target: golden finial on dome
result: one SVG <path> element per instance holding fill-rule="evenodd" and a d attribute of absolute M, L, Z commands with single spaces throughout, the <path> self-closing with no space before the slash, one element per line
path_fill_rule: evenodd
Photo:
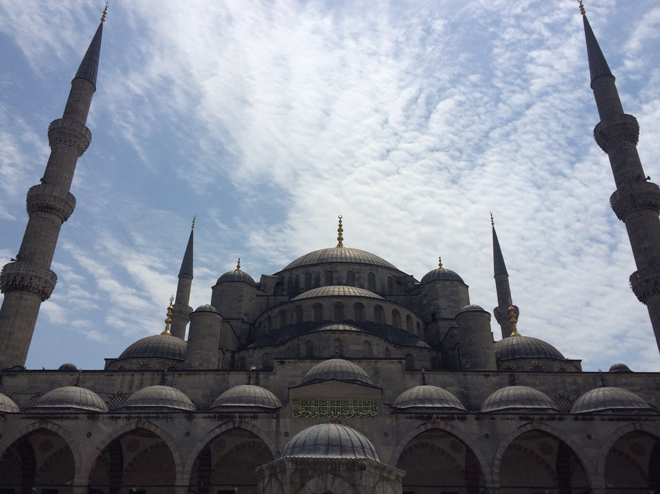
<path fill-rule="evenodd" d="M 490 212 L 491 227 L 492 225 L 494 228 L 494 220 L 492 212 Z"/>
<path fill-rule="evenodd" d="M 196 215 L 193 218 L 192 224 L 192 228 L 190 229 L 194 230 L 195 227 Z"/>
<path fill-rule="evenodd" d="M 101 22 L 104 23 L 106 19 L 108 7 L 108 3 L 106 1 L 106 4 L 103 13 L 102 12 Z"/>
<path fill-rule="evenodd" d="M 337 248 L 342 248 L 344 247 L 343 242 L 343 233 L 342 220 L 343 216 L 339 214 L 338 219 L 339 217 L 338 230 L 338 235 L 337 239 L 338 241 Z"/>
<path fill-rule="evenodd" d="M 441 269 L 443 268 L 441 257 L 438 257 L 438 268 Z"/>
<path fill-rule="evenodd" d="M 512 328 L 512 332 L 511 332 L 510 336 L 521 336 L 519 332 L 517 330 L 517 320 L 514 307 L 513 307 L 511 298 L 510 297 L 508 301 L 509 303 L 508 313 L 509 315 L 509 320 L 511 324 Z"/>
<path fill-rule="evenodd" d="M 586 16 L 586 12 L 583 4 L 583 0 L 578 0 L 580 11 L 583 16 Z"/>
<path fill-rule="evenodd" d="M 167 317 L 165 321 L 166 324 L 165 329 L 161 334 L 164 335 L 171 335 L 170 330 L 170 325 L 172 321 L 171 317 L 172 315 L 174 296 L 172 296 L 171 295 L 169 307 L 168 305 Z"/>
<path fill-rule="evenodd" d="M 240 258 L 238 258 L 238 260 L 236 270 L 239 271 L 241 270 Z"/>

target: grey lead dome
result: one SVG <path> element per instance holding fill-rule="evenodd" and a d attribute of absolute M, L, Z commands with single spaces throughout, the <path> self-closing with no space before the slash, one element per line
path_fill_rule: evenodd
<path fill-rule="evenodd" d="M 463 279 L 455 272 L 451 270 L 444 268 L 437 268 L 430 271 L 422 277 L 420 283 L 423 284 L 438 280 L 454 281 L 458 281 L 464 283 Z"/>
<path fill-rule="evenodd" d="M 181 339 L 170 335 L 161 335 L 163 334 L 145 337 L 132 344 L 120 355 L 118 360 L 133 358 L 163 358 L 184 360 L 187 343 Z"/>
<path fill-rule="evenodd" d="M 380 266 L 399 271 L 396 267 L 387 261 L 373 254 L 359 249 L 342 247 L 335 247 L 318 250 L 304 255 L 295 260 L 285 267 L 282 271 L 298 267 L 326 263 L 353 263 Z"/>
<path fill-rule="evenodd" d="M 253 286 L 257 285 L 256 281 L 249 274 L 245 272 L 240 269 L 235 269 L 235 270 L 227 272 L 222 275 L 218 278 L 217 283 L 230 282 L 244 282 L 249 284 Z"/>
<path fill-rule="evenodd" d="M 358 382 L 373 385 L 373 382 L 366 372 L 358 365 L 346 360 L 334 358 L 327 360 L 316 365 L 309 370 L 303 378 L 302 384 L 315 381 L 332 380 L 332 379 L 353 382 Z"/>
<path fill-rule="evenodd" d="M 369 459 L 380 462 L 378 454 L 374 446 L 364 435 L 349 427 L 336 424 L 319 424 L 308 428 L 299 433 L 291 439 L 284 449 L 281 457 L 295 457 L 306 458 L 313 457 L 359 459 Z"/>
<path fill-rule="evenodd" d="M 572 413 L 582 413 L 612 411 L 643 411 L 650 412 L 654 409 L 645 401 L 633 392 L 617 387 L 600 387 L 587 392 L 578 399 L 574 404 L 571 410 Z"/>
<path fill-rule="evenodd" d="M 536 338 L 518 335 L 520 336 L 510 336 L 499 341 L 494 344 L 496 359 L 501 361 L 519 358 L 549 358 L 565 360 L 565 357 L 553 346 L 546 342 Z"/>
<path fill-rule="evenodd" d="M 516 409 L 536 409 L 539 411 L 558 411 L 556 404 L 545 394 L 540 391 L 530 387 L 524 386 L 509 386 L 498 390 L 491 394 L 484 402 L 481 408 L 481 412 L 487 412 L 502 411 Z"/>
<path fill-rule="evenodd" d="M 282 407 L 280 400 L 274 394 L 268 390 L 259 386 L 253 385 L 240 385 L 229 389 L 216 398 L 210 408 L 223 407 L 255 407 L 267 409 L 278 409 Z"/>
<path fill-rule="evenodd" d="M 95 393 L 88 389 L 76 386 L 66 386 L 50 391 L 40 398 L 37 401 L 30 409 L 44 410 L 49 409 L 72 409 L 89 411 L 94 412 L 107 412 L 108 409 L 104 401 Z"/>
<path fill-rule="evenodd" d="M 176 410 L 194 411 L 196 408 L 192 401 L 182 392 L 172 387 L 159 385 L 154 385 L 142 389 L 130 396 L 123 404 L 120 408 L 168 408 Z"/>
<path fill-rule="evenodd" d="M 298 300 L 321 297 L 355 297 L 372 298 L 384 300 L 380 295 L 365 289 L 349 286 L 324 286 L 307 291 L 293 298 L 292 300 Z"/>
<path fill-rule="evenodd" d="M 0 413 L 16 413 L 21 412 L 19 408 L 13 400 L 4 394 L 0 393 Z"/>
<path fill-rule="evenodd" d="M 405 409 L 414 408 L 444 408 L 463 411 L 467 411 L 462 403 L 450 392 L 440 387 L 429 385 L 421 385 L 409 389 L 405 391 L 396 399 L 392 405 L 393 408 Z"/>

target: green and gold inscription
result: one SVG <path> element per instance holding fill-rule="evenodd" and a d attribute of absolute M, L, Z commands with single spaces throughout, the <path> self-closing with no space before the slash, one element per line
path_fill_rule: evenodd
<path fill-rule="evenodd" d="M 338 400 L 316 399 L 305 399 L 306 400 L 293 399 L 293 418 L 377 418 L 377 401 L 373 400 Z"/>

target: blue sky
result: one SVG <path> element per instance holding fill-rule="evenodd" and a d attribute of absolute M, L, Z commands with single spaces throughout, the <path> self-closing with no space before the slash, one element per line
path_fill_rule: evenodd
<path fill-rule="evenodd" d="M 52 268 L 60 277 L 52 298 L 43 304 L 27 363 L 28 368 L 55 368 L 68 361 L 84 368 L 102 368 L 104 357 L 117 357 L 132 341 L 161 331 L 193 216 L 197 215 L 192 306 L 208 303 L 214 281 L 241 257 L 243 269 L 256 278 L 275 272 L 305 252 L 335 245 L 337 215 L 344 215 L 345 245 L 373 252 L 419 279 L 436 265 L 438 255 L 470 285 L 471 301 L 491 310 L 495 305 L 489 213 L 492 209 L 510 277 L 514 302 L 521 308 L 519 332 L 549 341 L 570 358 L 581 358 L 587 371 L 624 361 L 637 371 L 660 371 L 660 359 L 647 313 L 628 288 L 628 277 L 635 269 L 625 229 L 608 206 L 614 185 L 607 157 L 593 141 L 592 130 L 598 119 L 589 81 L 581 18 L 575 0 L 293 1 L 112 1 L 105 28 L 97 88 L 88 122 L 94 140 L 78 164 L 71 192 L 78 198 L 76 212 L 63 227 Z M 17 253 L 26 223 L 25 193 L 42 175 L 49 153 L 46 132 L 49 122 L 61 116 L 71 80 L 97 26 L 104 3 L 76 0 L 53 2 L 0 0 L 0 263 Z M 591 0 L 586 3 L 589 18 L 615 75 L 625 110 L 638 118 L 641 128 L 639 151 L 647 174 L 660 181 L 660 6 L 653 0 Z"/>

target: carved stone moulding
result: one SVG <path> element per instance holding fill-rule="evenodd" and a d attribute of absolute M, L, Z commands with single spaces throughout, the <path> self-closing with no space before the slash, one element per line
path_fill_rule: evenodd
<path fill-rule="evenodd" d="M 647 300 L 653 297 L 660 296 L 660 267 L 654 266 L 635 271 L 630 277 L 630 286 L 640 302 L 646 304 Z"/>
<path fill-rule="evenodd" d="M 56 145 L 64 145 L 75 148 L 80 156 L 85 152 L 91 142 L 92 136 L 91 132 L 85 125 L 78 121 L 72 119 L 65 118 L 54 120 L 49 126 L 48 130 L 49 144 L 51 148 Z"/>
<path fill-rule="evenodd" d="M 57 276 L 53 271 L 42 266 L 36 264 L 25 262 L 12 262 L 4 266 L 0 274 L 0 292 L 7 293 L 13 291 L 26 291 L 39 295 L 43 301 L 47 300 L 50 296 L 57 282 Z"/>
<path fill-rule="evenodd" d="M 40 184 L 30 188 L 27 195 L 27 210 L 28 216 L 34 212 L 42 212 L 54 214 L 59 217 L 63 223 L 70 217 L 74 210 L 76 205 L 76 200 L 74 196 L 61 188 L 48 184 Z"/>
<path fill-rule="evenodd" d="M 612 208 L 617 216 L 621 221 L 625 221 L 625 218 L 632 213 L 645 210 L 660 211 L 660 187 L 652 182 L 640 181 L 622 186 L 613 193 L 610 198 L 610 203 Z"/>
<path fill-rule="evenodd" d="M 626 114 L 621 114 L 600 122 L 594 129 L 594 138 L 604 152 L 609 153 L 612 148 L 625 142 L 637 145 L 639 138 L 639 124 L 634 116 Z"/>

